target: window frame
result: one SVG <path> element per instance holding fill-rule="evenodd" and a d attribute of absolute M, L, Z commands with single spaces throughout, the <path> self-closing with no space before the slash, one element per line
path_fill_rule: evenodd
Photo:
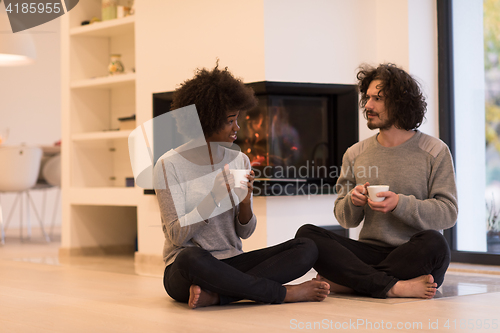
<path fill-rule="evenodd" d="M 453 50 L 453 19 L 452 10 L 453 0 L 436 0 L 437 4 L 438 53 L 438 76 L 439 98 L 439 131 L 440 139 L 448 145 L 455 163 L 455 142 L 454 91 L 454 73 Z M 461 251 L 457 250 L 457 225 L 444 231 L 444 235 L 450 247 L 452 262 L 469 263 L 487 265 L 500 265 L 500 254 L 495 254 L 484 252 L 479 252 Z"/>

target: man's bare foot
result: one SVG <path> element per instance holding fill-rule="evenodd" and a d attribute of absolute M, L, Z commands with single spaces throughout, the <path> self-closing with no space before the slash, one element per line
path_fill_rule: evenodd
<path fill-rule="evenodd" d="M 407 280 L 400 280 L 391 288 L 387 294 L 388 297 L 409 297 L 429 299 L 433 297 L 436 293 L 437 284 L 434 283 L 434 279 L 432 275 L 428 274 L 413 279 Z"/>
<path fill-rule="evenodd" d="M 285 285 L 287 292 L 285 297 L 284 302 L 293 302 L 316 301 L 323 301 L 327 296 L 330 292 L 330 287 L 328 283 L 323 281 L 318 281 L 313 279 L 313 280 L 302 283 L 298 285 Z"/>
<path fill-rule="evenodd" d="M 334 283 L 319 274 L 317 274 L 316 278 L 313 278 L 313 280 L 322 281 L 327 282 L 330 286 L 330 292 L 337 293 L 345 293 L 349 294 L 350 293 L 354 293 L 354 290 L 348 287 Z"/>
<path fill-rule="evenodd" d="M 200 286 L 194 285 L 190 285 L 190 295 L 188 303 L 189 307 L 192 309 L 218 304 L 220 301 L 218 294 L 201 289 Z"/>

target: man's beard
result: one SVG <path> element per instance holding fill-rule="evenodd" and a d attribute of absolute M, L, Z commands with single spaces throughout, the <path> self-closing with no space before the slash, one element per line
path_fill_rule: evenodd
<path fill-rule="evenodd" d="M 364 111 L 368 121 L 367 125 L 370 130 L 378 129 L 383 130 L 387 130 L 392 127 L 392 126 L 394 123 L 391 119 L 387 119 L 381 123 L 379 124 L 375 124 L 371 123 L 369 118 L 368 117 L 368 113 L 375 114 L 376 114 L 378 119 L 380 120 L 380 119 L 377 114 L 366 110 Z"/>

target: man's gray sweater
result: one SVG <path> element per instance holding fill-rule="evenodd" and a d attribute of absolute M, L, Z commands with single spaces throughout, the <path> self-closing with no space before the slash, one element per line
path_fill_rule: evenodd
<path fill-rule="evenodd" d="M 440 140 L 416 130 L 415 135 L 402 144 L 394 147 L 384 147 L 377 140 L 378 134 L 352 146 L 344 154 L 341 174 L 337 183 L 338 198 L 335 202 L 334 212 L 339 223 L 346 228 L 356 227 L 364 220 L 359 240 L 364 242 L 382 246 L 398 246 L 409 240 L 411 236 L 420 231 L 429 229 L 438 230 L 450 228 L 455 224 L 457 217 L 457 194 L 453 164 L 448 147 Z M 399 195 L 399 201 L 393 212 L 385 213 L 373 211 L 367 203 L 364 207 L 356 207 L 351 200 L 351 192 L 356 185 L 362 185 L 366 182 L 375 185 L 389 185 L 391 191 Z"/>

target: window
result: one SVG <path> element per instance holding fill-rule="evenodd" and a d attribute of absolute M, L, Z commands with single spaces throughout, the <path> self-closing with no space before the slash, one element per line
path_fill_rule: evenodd
<path fill-rule="evenodd" d="M 500 131 L 500 77 L 499 73 L 500 39 L 500 0 L 437 0 L 438 12 L 439 78 L 440 92 L 440 136 L 450 147 L 454 156 L 457 176 L 459 215 L 457 225 L 445 233 L 453 251 L 452 260 L 485 264 L 500 264 L 500 239 L 494 231 L 500 227 Z M 498 239 L 499 246 L 493 246 Z"/>

